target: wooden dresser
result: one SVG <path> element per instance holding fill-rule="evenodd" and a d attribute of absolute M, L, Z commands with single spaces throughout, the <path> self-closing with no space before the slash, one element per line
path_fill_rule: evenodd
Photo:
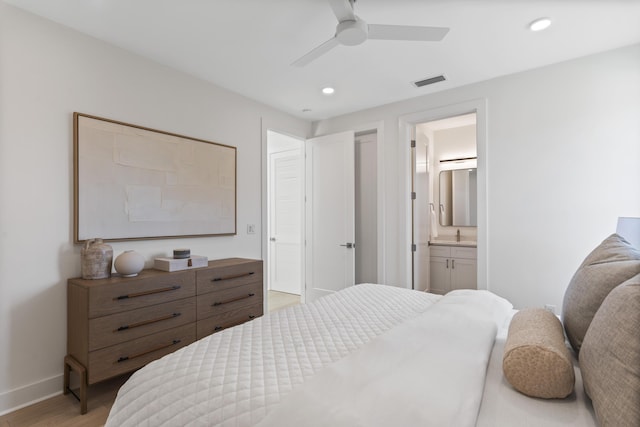
<path fill-rule="evenodd" d="M 65 358 L 64 393 L 70 392 L 69 383 L 70 369 L 80 373 L 80 391 L 81 413 L 86 413 L 88 385 L 131 371 L 208 335 L 245 322 L 263 314 L 263 277 L 261 260 L 232 258 L 212 261 L 206 267 L 176 272 L 166 272 L 150 269 L 130 278 L 114 276 L 106 279 L 88 280 L 78 278 L 68 279 L 67 354 Z"/>

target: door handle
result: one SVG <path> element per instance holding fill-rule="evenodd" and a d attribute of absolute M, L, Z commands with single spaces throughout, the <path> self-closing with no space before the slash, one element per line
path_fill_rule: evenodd
<path fill-rule="evenodd" d="M 351 243 L 349 242 L 345 244 L 340 244 L 340 246 L 348 248 L 348 249 L 355 248 L 355 243 Z"/>
<path fill-rule="evenodd" d="M 275 242 L 276 240 L 276 238 L 275 237 L 271 237 L 270 240 L 270 241 Z"/>
<path fill-rule="evenodd" d="M 450 268 L 454 269 L 455 267 L 455 263 L 454 265 L 455 260 L 453 259 L 452 258 L 451 263 L 452 267 Z"/>

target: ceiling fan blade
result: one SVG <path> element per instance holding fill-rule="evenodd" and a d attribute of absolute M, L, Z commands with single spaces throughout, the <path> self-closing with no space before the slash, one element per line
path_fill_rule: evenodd
<path fill-rule="evenodd" d="M 304 66 L 316 59 L 330 50 L 339 44 L 339 43 L 336 37 L 333 37 L 315 48 L 309 52 L 292 63 L 291 65 L 295 66 L 300 67 Z"/>
<path fill-rule="evenodd" d="M 341 22 L 348 20 L 356 20 L 356 19 L 352 4 L 349 0 L 329 0 L 330 7 L 331 7 L 338 21 Z"/>
<path fill-rule="evenodd" d="M 450 28 L 442 27 L 406 26 L 396 25 L 388 25 L 368 24 L 368 39 L 389 40 L 429 41 L 439 41 L 443 39 L 448 32 Z"/>

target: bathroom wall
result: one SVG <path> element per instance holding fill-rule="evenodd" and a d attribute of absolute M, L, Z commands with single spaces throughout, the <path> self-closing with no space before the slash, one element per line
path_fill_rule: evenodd
<path fill-rule="evenodd" d="M 477 157 L 476 136 L 476 127 L 474 123 L 473 125 L 437 130 L 433 132 L 434 148 L 434 154 L 432 158 L 433 166 L 433 191 L 434 203 L 437 219 L 439 210 L 440 200 L 439 190 L 440 172 L 446 170 L 459 169 L 467 167 L 476 167 L 476 161 L 467 161 L 460 163 L 442 163 L 439 161 L 458 158 Z M 477 235 L 477 227 L 442 226 L 439 220 L 437 221 L 437 236 L 449 236 L 456 235 L 458 229 L 460 229 L 461 235 L 470 239 L 475 239 Z"/>

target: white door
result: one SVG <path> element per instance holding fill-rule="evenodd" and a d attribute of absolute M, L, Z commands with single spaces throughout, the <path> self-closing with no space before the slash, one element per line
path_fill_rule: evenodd
<path fill-rule="evenodd" d="M 430 214 L 428 206 L 429 194 L 429 183 L 427 165 L 427 159 L 428 147 L 426 137 L 423 137 L 416 140 L 412 158 L 413 178 L 413 201 L 412 201 L 413 213 L 413 289 L 424 291 L 428 290 L 429 284 L 429 271 L 430 267 L 429 252 L 429 238 Z"/>
<path fill-rule="evenodd" d="M 306 258 L 305 262 L 306 290 L 306 301 L 310 302 L 324 295 L 337 291 L 354 284 L 355 243 L 354 210 L 355 200 L 354 167 L 354 131 L 350 131 L 306 140 Z"/>
<path fill-rule="evenodd" d="M 271 290 L 300 295 L 301 291 L 301 274 L 302 258 L 301 254 L 302 230 L 302 184 L 301 149 L 293 149 L 269 154 L 269 195 L 269 277 Z"/>

